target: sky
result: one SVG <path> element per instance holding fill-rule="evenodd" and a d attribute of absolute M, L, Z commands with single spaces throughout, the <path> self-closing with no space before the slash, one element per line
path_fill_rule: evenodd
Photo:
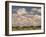
<path fill-rule="evenodd" d="M 22 6 L 12 6 L 12 13 L 14 14 L 15 13 L 16 14 L 18 12 L 23 13 L 21 12 L 25 13 L 24 12 L 31 15 L 41 15 L 41 7 L 34 7 Z"/>

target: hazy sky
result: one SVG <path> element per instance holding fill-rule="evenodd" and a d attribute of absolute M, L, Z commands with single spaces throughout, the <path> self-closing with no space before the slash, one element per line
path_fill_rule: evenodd
<path fill-rule="evenodd" d="M 21 6 L 12 6 L 12 12 L 13 14 L 16 13 L 18 12 L 16 11 L 25 12 L 29 14 L 36 15 L 41 15 L 41 7 L 33 7 Z"/>

